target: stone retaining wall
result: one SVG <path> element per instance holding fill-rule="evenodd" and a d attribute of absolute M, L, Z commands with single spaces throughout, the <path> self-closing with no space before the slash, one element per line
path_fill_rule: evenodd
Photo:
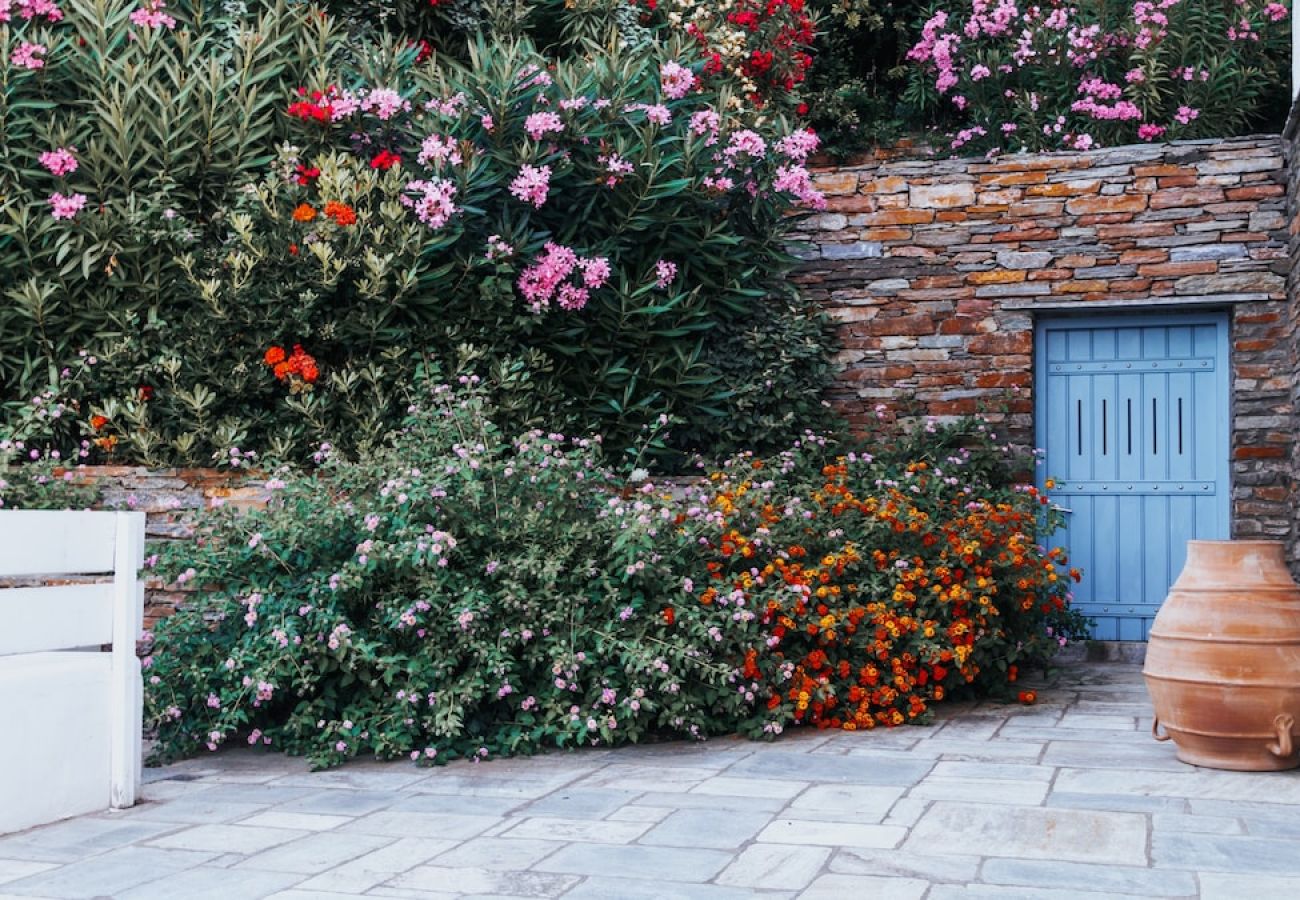
<path fill-rule="evenodd" d="M 854 423 L 867 423 L 878 405 L 939 416 L 961 415 L 986 407 L 1004 422 L 1012 441 L 1032 445 L 1034 314 L 1076 311 L 1219 308 L 1231 310 L 1233 383 L 1232 452 L 1234 536 L 1290 537 L 1295 516 L 1291 502 L 1295 365 L 1286 290 L 1289 255 L 1286 149 L 1281 136 L 1130 146 L 1086 152 L 979 159 L 887 160 L 817 172 L 817 184 L 828 196 L 828 210 L 801 223 L 803 265 L 795 278 L 841 325 L 840 376 L 831 398 Z"/>
<path fill-rule="evenodd" d="M 265 504 L 269 495 L 262 486 L 261 479 L 224 470 L 202 469 L 172 469 L 152 470 L 140 467 L 89 466 L 77 470 L 79 480 L 98 489 L 103 507 L 113 509 L 131 509 L 146 512 L 146 538 L 150 554 L 157 551 L 159 542 L 193 539 L 192 515 L 197 510 L 225 503 L 247 506 Z M 157 579 L 146 579 L 145 628 L 150 628 L 160 618 L 171 613 L 189 592 L 175 585 L 167 585 Z"/>

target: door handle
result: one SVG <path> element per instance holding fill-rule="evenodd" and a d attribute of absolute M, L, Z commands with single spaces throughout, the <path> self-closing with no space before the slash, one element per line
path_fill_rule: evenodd
<path fill-rule="evenodd" d="M 1054 504 L 1052 504 L 1051 509 L 1059 512 L 1072 514 L 1073 510 L 1065 507 Z"/>

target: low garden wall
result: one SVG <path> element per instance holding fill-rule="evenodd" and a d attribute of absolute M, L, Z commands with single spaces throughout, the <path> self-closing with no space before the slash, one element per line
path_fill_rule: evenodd
<path fill-rule="evenodd" d="M 1128 146 L 1085 152 L 995 158 L 886 160 L 816 173 L 829 207 L 801 224 L 803 265 L 796 277 L 803 289 L 841 323 L 840 374 L 831 399 L 856 423 L 866 423 L 879 403 L 897 410 L 912 402 L 925 414 L 944 416 L 1001 408 L 1012 440 L 1033 444 L 1033 347 L 1035 314 L 1077 311 L 1226 309 L 1231 310 L 1233 534 L 1287 539 L 1293 531 L 1292 471 L 1298 450 L 1292 438 L 1296 370 L 1285 281 L 1289 266 L 1286 147 L 1279 135 L 1237 139 Z"/>
<path fill-rule="evenodd" d="M 100 504 L 106 508 L 139 510 L 146 513 L 146 539 L 150 554 L 157 551 L 158 542 L 193 539 L 192 515 L 197 510 L 219 504 L 258 505 L 266 502 L 269 494 L 263 487 L 263 479 L 227 470 L 205 469 L 154 469 L 120 466 L 92 466 L 78 470 L 78 478 L 84 483 L 95 486 L 100 496 Z M 150 628 L 160 618 L 171 613 L 189 592 L 181 586 L 165 584 L 157 578 L 145 578 L 145 628 Z"/>

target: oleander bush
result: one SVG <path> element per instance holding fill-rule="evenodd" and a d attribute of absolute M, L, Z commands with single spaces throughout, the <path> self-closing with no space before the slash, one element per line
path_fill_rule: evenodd
<path fill-rule="evenodd" d="M 446 55 L 362 16 L 335 17 L 302 3 L 169 7 L 158 0 L 76 0 L 0 23 L 5 69 L 0 117 L 8 137 L 0 156 L 0 267 L 12 274 L 0 312 L 0 381 L 6 418 L 48 391 L 71 412 L 31 439 L 67 449 L 91 441 L 91 460 L 194 465 L 258 455 L 303 461 L 324 440 L 349 453 L 381 439 L 401 419 L 420 369 L 517 360 L 534 374 L 525 393 L 502 403 L 518 429 L 539 422 L 600 432 L 614 446 L 663 413 L 685 419 L 695 447 L 779 446 L 797 419 L 813 422 L 828 369 L 829 328 L 782 279 L 793 261 L 782 243 L 790 212 L 822 205 L 803 165 L 818 139 L 778 115 L 757 116 L 726 80 L 710 77 L 708 56 L 682 35 L 621 46 L 611 19 L 601 31 L 597 7 L 585 7 L 585 29 L 543 45 L 497 6 Z M 788 325 L 799 346 L 732 359 L 726 353 L 774 324 Z M 745 421 L 758 402 L 748 385 L 771 380 L 790 405 Z M 96 364 L 75 381 L 61 375 L 70 361 L 90 357 Z"/>
<path fill-rule="evenodd" d="M 233 743 L 271 746 L 328 766 L 361 754 L 438 761 L 731 732 L 769 738 L 795 723 L 854 729 L 924 721 L 930 704 L 949 694 L 1014 692 L 1019 669 L 1045 665 L 1060 645 L 1082 633 L 1066 602 L 1070 575 L 1061 552 L 1042 548 L 1057 522 L 1037 490 L 1009 483 L 986 425 L 937 429 L 880 460 L 808 434 L 774 458 L 740 453 L 707 479 L 674 491 L 645 480 L 644 455 L 620 459 L 605 452 L 599 440 L 533 430 L 511 440 L 496 424 L 495 398 L 509 392 L 464 375 L 424 393 L 395 440 L 354 462 L 320 447 L 314 471 L 280 473 L 267 482 L 274 498 L 264 511 L 215 510 L 199 520 L 199 542 L 171 544 L 153 564 L 164 578 L 200 588 L 192 600 L 158 626 L 146 668 L 146 714 L 157 735 L 156 760 L 166 760 Z M 662 440 L 664 423 L 652 423 L 640 449 Z M 935 457 L 920 446 L 963 448 Z"/>
<path fill-rule="evenodd" d="M 951 148 L 965 153 L 1088 148 L 1134 142 L 1234 135 L 1258 128 L 1280 130 L 1289 100 L 1285 90 L 1289 39 L 1288 6 L 1275 0 L 1142 0 L 1129 4 L 1049 2 L 1025 6 L 1012 0 L 974 0 L 970 4 L 940 5 L 926 21 L 909 57 L 914 63 L 906 98 L 930 117 L 949 125 Z"/>

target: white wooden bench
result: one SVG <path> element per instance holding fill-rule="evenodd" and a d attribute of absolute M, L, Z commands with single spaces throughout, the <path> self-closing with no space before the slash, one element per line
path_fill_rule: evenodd
<path fill-rule="evenodd" d="M 136 802 L 141 773 L 142 679 L 135 648 L 142 626 L 143 589 L 138 577 L 143 558 L 145 516 L 138 512 L 60 511 L 0 511 L 0 578 L 38 584 L 31 587 L 0 587 L 0 834 L 106 808 L 129 807 Z M 92 583 L 69 583 L 67 576 L 112 577 Z"/>

